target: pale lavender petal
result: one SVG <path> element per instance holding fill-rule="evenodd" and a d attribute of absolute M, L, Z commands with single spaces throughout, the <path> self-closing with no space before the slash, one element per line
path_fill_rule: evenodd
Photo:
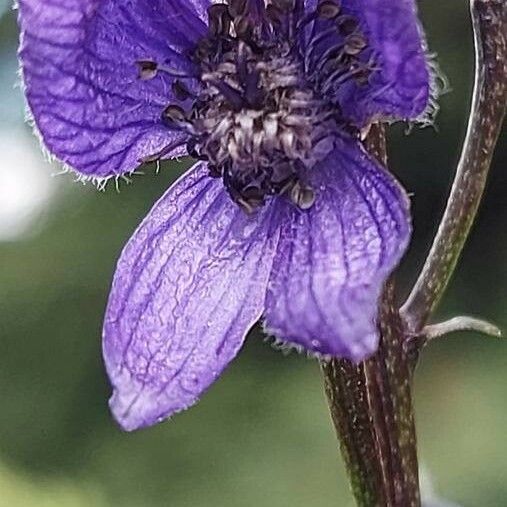
<path fill-rule="evenodd" d="M 152 424 L 192 405 L 237 354 L 249 329 L 261 317 L 267 284 L 279 231 L 273 207 L 266 207 L 251 217 L 234 204 L 224 189 L 222 182 L 208 177 L 205 165 L 198 165 L 177 182 L 155 205 L 124 249 L 117 266 L 105 319 L 103 349 L 106 367 L 114 389 L 110 404 L 115 417 L 124 429 L 131 430 Z"/>
<path fill-rule="evenodd" d="M 407 196 L 395 180 L 365 153 L 361 147 L 350 141 L 340 146 L 319 166 L 314 168 L 311 179 L 317 193 L 314 205 L 307 212 L 293 208 L 289 219 L 284 220 L 267 295 L 265 316 L 267 329 L 281 339 L 318 353 L 361 360 L 376 349 L 378 342 L 376 322 L 379 296 L 386 278 L 398 263 L 407 246 L 410 237 L 409 206 Z"/>
<path fill-rule="evenodd" d="M 207 28 L 190 3 L 184 0 L 54 0 L 43 2 L 39 0 L 19 0 L 19 22 L 21 30 L 20 58 L 27 100 L 35 124 L 47 149 L 60 160 L 84 175 L 101 178 L 133 171 L 142 159 L 176 143 L 182 136 L 168 130 L 160 120 L 163 109 L 172 100 L 171 85 L 172 78 L 162 72 L 152 80 L 139 80 L 138 60 L 155 60 L 182 72 L 192 72 L 191 64 L 185 55 Z M 181 153 L 174 149 L 168 151 L 165 156 Z"/>

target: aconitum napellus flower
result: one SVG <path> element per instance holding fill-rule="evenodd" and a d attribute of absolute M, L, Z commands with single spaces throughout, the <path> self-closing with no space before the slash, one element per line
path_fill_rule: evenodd
<path fill-rule="evenodd" d="M 114 392 L 109 405 L 122 427 L 128 430 L 150 425 L 193 405 L 239 351 L 250 328 L 261 319 L 268 334 L 313 353 L 360 360 L 374 352 L 378 344 L 377 309 L 382 286 L 406 249 L 410 234 L 408 199 L 398 183 L 362 148 L 361 135 L 373 121 L 422 118 L 430 100 L 429 72 L 414 0 L 228 0 L 213 4 L 206 0 L 18 0 L 21 35 L 20 57 L 28 105 L 45 147 L 60 160 L 86 178 L 102 181 L 133 172 L 140 164 L 191 154 L 198 162 L 160 198 L 129 241 L 118 262 L 105 318 L 102 352 Z"/>

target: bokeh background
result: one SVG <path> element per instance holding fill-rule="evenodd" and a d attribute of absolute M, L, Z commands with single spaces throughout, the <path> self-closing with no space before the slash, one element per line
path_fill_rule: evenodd
<path fill-rule="evenodd" d="M 73 181 L 72 175 L 53 176 L 60 168 L 45 161 L 24 119 L 24 108 L 17 75 L 15 14 L 5 0 L 0 0 L 0 123 L 0 507 L 76 507 L 80 506 L 121 507 L 348 506 L 352 503 L 322 391 L 321 379 L 316 363 L 296 354 L 282 356 L 253 331 L 241 356 L 196 407 L 167 423 L 131 435 L 120 432 L 107 411 L 109 389 L 101 363 L 100 344 L 101 322 L 115 261 L 124 243 L 155 200 L 188 164 L 166 164 L 156 176 L 151 168 L 117 192 L 112 185 L 105 193 Z M 507 343 L 470 334 L 460 334 L 440 340 L 425 351 L 416 379 L 416 402 L 421 462 L 436 494 L 465 506 L 495 507 L 507 505 Z M 404 125 L 390 130 L 391 167 L 413 195 L 416 234 L 402 273 L 407 285 L 424 256 L 443 207 L 464 131 L 472 80 L 472 46 L 467 7 L 465 0 L 423 1 L 419 3 L 431 46 L 453 89 L 442 98 L 436 128 L 414 129 L 408 136 Z M 439 313 L 441 318 L 463 313 L 484 316 L 507 330 L 507 172 L 507 140 L 504 134 L 498 148 L 484 203 L 458 270 Z"/>

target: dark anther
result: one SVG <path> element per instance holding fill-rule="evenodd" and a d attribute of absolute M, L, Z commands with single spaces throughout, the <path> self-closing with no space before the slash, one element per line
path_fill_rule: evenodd
<path fill-rule="evenodd" d="M 208 166 L 209 176 L 216 179 L 217 178 L 221 178 L 222 176 L 222 172 L 220 168 L 215 165 L 211 164 L 208 164 Z"/>
<path fill-rule="evenodd" d="M 252 213 L 255 209 L 259 207 L 264 203 L 264 199 L 265 193 L 262 188 L 254 185 L 250 185 L 242 190 L 239 197 L 237 199 L 238 204 L 248 213 Z"/>
<path fill-rule="evenodd" d="M 280 11 L 286 13 L 291 12 L 295 10 L 295 0 L 272 0 L 271 5 L 272 5 Z"/>
<path fill-rule="evenodd" d="M 188 122 L 185 111 L 179 106 L 171 104 L 167 106 L 164 110 L 162 114 L 162 118 L 165 123 L 171 126 L 178 126 Z"/>
<path fill-rule="evenodd" d="M 234 109 L 239 110 L 244 106 L 244 102 L 242 94 L 238 91 L 225 82 L 216 80 L 209 80 L 210 84 L 211 84 L 221 93 L 224 98 Z"/>
<path fill-rule="evenodd" d="M 293 186 L 290 191 L 290 198 L 292 202 L 302 210 L 306 210 L 312 207 L 315 201 L 315 193 L 313 189 L 309 186 L 297 181 Z"/>
<path fill-rule="evenodd" d="M 248 4 L 249 0 L 228 0 L 228 9 L 230 16 L 234 19 L 245 16 L 248 12 Z"/>
<path fill-rule="evenodd" d="M 188 99 L 189 98 L 194 97 L 194 95 L 187 87 L 183 82 L 177 79 L 172 84 L 172 90 L 174 95 L 177 100 L 179 100 L 183 101 Z"/>
<path fill-rule="evenodd" d="M 259 87 L 260 76 L 258 71 L 255 70 L 247 76 L 244 85 L 245 94 L 245 98 L 249 106 L 255 109 L 262 107 L 262 105 L 264 94 L 260 86 Z"/>
<path fill-rule="evenodd" d="M 256 208 L 255 204 L 249 203 L 248 201 L 241 197 L 234 197 L 231 193 L 231 196 L 234 201 L 243 211 L 249 215 L 253 214 Z"/>
<path fill-rule="evenodd" d="M 236 65 L 239 81 L 243 87 L 245 85 L 248 75 L 249 71 L 248 70 L 248 48 L 244 41 L 238 41 L 238 48 L 237 52 Z"/>
<path fill-rule="evenodd" d="M 283 18 L 284 14 L 280 9 L 273 4 L 268 4 L 266 8 L 266 16 L 270 23 L 275 26 L 280 26 L 282 23 Z"/>
<path fill-rule="evenodd" d="M 360 86 L 364 86 L 368 83 L 370 74 L 369 70 L 365 67 L 364 68 L 355 75 L 354 74 L 354 79 L 356 83 Z"/>
<path fill-rule="evenodd" d="M 292 186 L 294 184 L 296 176 L 296 172 L 292 162 L 287 160 L 282 159 L 282 160 L 272 164 L 272 169 L 271 180 L 280 193 L 283 193 L 287 186 L 288 185 Z"/>
<path fill-rule="evenodd" d="M 212 42 L 208 37 L 203 37 L 197 44 L 191 55 L 192 59 L 196 62 L 201 63 L 207 60 L 210 54 L 214 50 L 214 46 Z"/>
<path fill-rule="evenodd" d="M 344 15 L 337 18 L 337 25 L 340 32 L 343 36 L 347 36 L 353 34 L 358 28 L 359 24 L 356 18 L 348 15 Z"/>
<path fill-rule="evenodd" d="M 193 137 L 191 137 L 187 142 L 186 147 L 187 153 L 192 157 L 199 160 L 207 160 L 207 157 L 199 152 L 199 144 L 197 138 Z"/>
<path fill-rule="evenodd" d="M 335 67 L 339 65 L 342 66 L 342 62 L 344 53 L 345 53 L 343 45 L 337 45 L 329 48 L 324 54 L 322 58 L 322 62 L 331 62 L 331 65 Z M 321 64 L 318 68 L 322 70 L 323 66 Z"/>
<path fill-rule="evenodd" d="M 139 70 L 139 78 L 142 80 L 149 80 L 153 78 L 157 75 L 158 67 L 157 63 L 151 60 L 139 60 L 135 62 L 137 63 Z"/>
<path fill-rule="evenodd" d="M 231 18 L 232 18 L 237 38 L 247 41 L 251 39 L 256 17 L 256 11 L 254 2 L 259 0 L 228 0 L 228 11 Z"/>
<path fill-rule="evenodd" d="M 341 6 L 339 0 L 321 0 L 317 6 L 317 12 L 319 17 L 323 19 L 327 19 L 331 20 L 337 18 L 341 11 Z"/>
<path fill-rule="evenodd" d="M 241 196 L 243 195 L 235 195 L 234 192 L 229 192 L 232 198 L 237 205 L 245 212 L 250 215 L 253 214 L 256 209 L 260 207 L 264 203 L 264 199 L 253 199 L 246 197 Z"/>
<path fill-rule="evenodd" d="M 360 62 L 355 62 L 350 69 L 352 76 L 356 82 L 360 85 L 367 84 L 369 78 L 372 70 L 375 70 L 371 65 Z"/>
<path fill-rule="evenodd" d="M 246 41 L 250 40 L 252 36 L 253 28 L 251 20 L 248 16 L 249 15 L 245 15 L 240 17 L 236 17 L 234 20 L 234 26 L 236 34 L 238 38 Z"/>
<path fill-rule="evenodd" d="M 349 55 L 353 56 L 358 54 L 366 47 L 367 43 L 366 39 L 363 35 L 359 33 L 355 33 L 347 37 L 344 47 L 344 52 Z"/>
<path fill-rule="evenodd" d="M 215 37 L 221 36 L 225 36 L 229 35 L 230 28 L 231 24 L 231 18 L 229 15 L 227 4 L 212 4 L 208 9 L 209 27 L 210 34 Z"/>

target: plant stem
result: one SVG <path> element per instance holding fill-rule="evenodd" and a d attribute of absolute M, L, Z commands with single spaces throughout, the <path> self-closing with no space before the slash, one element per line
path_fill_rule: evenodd
<path fill-rule="evenodd" d="M 340 442 L 342 454 L 345 460 L 354 496 L 359 507 L 416 507 L 420 506 L 415 430 L 410 385 L 411 369 L 403 347 L 404 331 L 394 297 L 394 281 L 390 280 L 386 286 L 380 307 L 379 324 L 381 337 L 379 349 L 373 357 L 356 365 L 346 360 L 335 359 L 322 364 L 326 392 L 331 414 Z M 369 133 L 366 144 L 369 152 L 382 162 L 386 163 L 385 137 L 383 127 L 375 124 Z"/>
<path fill-rule="evenodd" d="M 454 270 L 476 215 L 484 189 L 495 146 L 504 120 L 507 107 L 507 3 L 503 0 L 471 0 L 471 14 L 474 33 L 476 59 L 475 70 L 475 82 L 468 128 L 448 203 L 432 246 L 423 268 L 406 302 L 401 309 L 402 315 L 410 331 L 416 334 L 423 328 L 442 296 Z"/>
<path fill-rule="evenodd" d="M 416 440 L 411 393 L 411 386 L 414 358 L 406 344 L 409 337 L 416 336 L 424 327 L 447 286 L 473 222 L 484 190 L 488 171 L 507 107 L 507 3 L 503 0 L 470 0 L 476 52 L 476 68 L 474 90 L 468 129 L 448 203 L 430 252 L 420 275 L 407 301 L 400 312 L 396 307 L 394 280 L 388 281 L 381 303 L 379 322 L 381 339 L 378 351 L 373 357 L 356 365 L 346 360 L 334 359 L 322 364 L 329 406 L 347 468 L 354 496 L 359 507 L 419 507 L 420 502 Z M 385 139 L 383 127 L 375 125 L 366 139 L 369 151 L 381 161 L 386 162 Z"/>

